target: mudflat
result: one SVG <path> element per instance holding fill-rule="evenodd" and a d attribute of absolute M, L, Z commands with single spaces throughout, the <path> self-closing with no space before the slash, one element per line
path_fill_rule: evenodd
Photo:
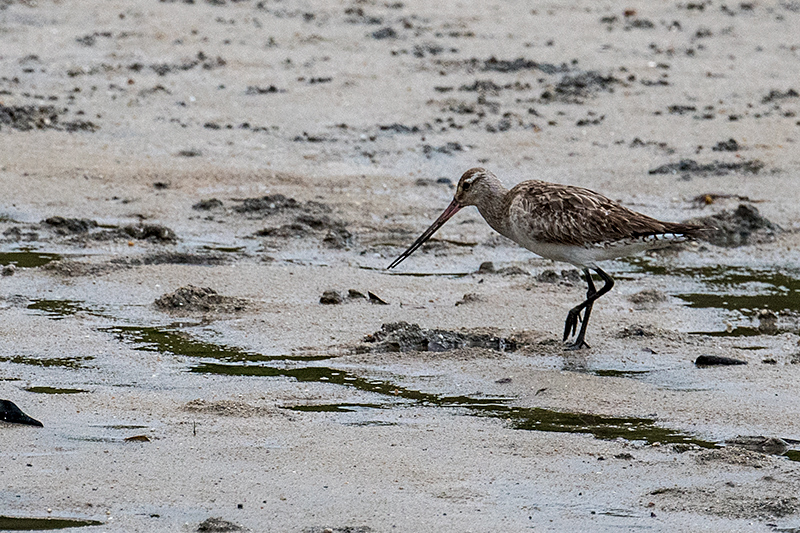
<path fill-rule="evenodd" d="M 0 399 L 11 401 L 44 427 L 0 422 L 0 529 L 78 528 L 87 531 L 483 532 L 534 531 L 794 531 L 800 528 L 800 340 L 799 193 L 800 87 L 798 80 L 800 9 L 796 2 L 531 3 L 226 1 L 0 1 Z M 560 340 L 567 311 L 586 295 L 576 269 L 541 259 L 492 232 L 473 208 L 461 211 L 426 245 L 392 272 L 385 269 L 448 205 L 461 172 L 478 165 L 492 170 L 508 186 L 531 178 L 588 187 L 643 213 L 670 221 L 702 220 L 718 228 L 699 242 L 602 265 L 618 282 L 594 307 L 585 350 L 566 353 Z"/>

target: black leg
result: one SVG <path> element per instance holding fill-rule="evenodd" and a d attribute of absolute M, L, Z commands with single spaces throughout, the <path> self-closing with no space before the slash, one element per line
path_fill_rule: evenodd
<path fill-rule="evenodd" d="M 596 267 L 594 269 L 605 283 L 599 290 L 596 290 L 591 278 L 591 274 L 588 269 L 584 269 L 584 274 L 587 280 L 587 299 L 583 302 L 569 311 L 565 324 L 564 341 L 576 333 L 578 321 L 582 322 L 581 327 L 573 344 L 568 345 L 566 349 L 575 350 L 590 346 L 584 341 L 590 315 L 594 301 L 610 291 L 614 284 L 613 279 L 601 269 Z M 580 313 L 583 309 L 584 313 L 583 320 L 581 320 Z"/>
<path fill-rule="evenodd" d="M 575 335 L 577 328 L 577 324 L 582 321 L 579 313 L 586 307 L 586 302 L 592 298 L 596 292 L 595 287 L 591 278 L 591 274 L 588 268 L 584 268 L 583 273 L 588 285 L 587 294 L 587 300 L 569 311 L 567 318 L 565 322 L 565 327 L 563 341 L 565 342 L 571 336 Z"/>

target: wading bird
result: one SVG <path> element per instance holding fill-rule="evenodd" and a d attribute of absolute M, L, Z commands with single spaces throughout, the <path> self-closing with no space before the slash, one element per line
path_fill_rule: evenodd
<path fill-rule="evenodd" d="M 568 349 L 589 348 L 584 339 L 592 307 L 596 300 L 611 290 L 614 280 L 596 264 L 601 261 L 622 257 L 684 241 L 701 231 L 701 226 L 661 221 L 631 210 L 589 189 L 534 180 L 522 182 L 508 191 L 494 174 L 484 168 L 474 168 L 465 172 L 460 179 L 452 202 L 439 217 L 411 246 L 389 265 L 390 270 L 412 254 L 463 207 L 476 206 L 481 215 L 494 230 L 534 253 L 548 259 L 570 263 L 583 270 L 588 287 L 585 300 L 570 310 L 565 321 L 563 342 L 575 335 L 579 321 L 582 325 L 573 343 L 567 345 Z M 598 291 L 593 282 L 590 269 L 595 271 L 605 284 Z"/>

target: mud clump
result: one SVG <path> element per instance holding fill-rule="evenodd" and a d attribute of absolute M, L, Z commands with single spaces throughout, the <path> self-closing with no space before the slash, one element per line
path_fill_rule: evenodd
<path fill-rule="evenodd" d="M 97 222 L 89 219 L 67 218 L 59 216 L 55 216 L 45 219 L 42 224 L 53 228 L 57 234 L 63 235 L 87 233 L 98 226 Z"/>
<path fill-rule="evenodd" d="M 338 292 L 334 290 L 325 290 L 320 298 L 319 303 L 325 305 L 337 305 L 343 303 L 344 299 L 342 295 Z"/>
<path fill-rule="evenodd" d="M 163 311 L 202 312 L 236 312 L 244 310 L 248 307 L 247 302 L 242 299 L 219 295 L 215 290 L 206 287 L 202 288 L 189 285 L 178 289 L 172 293 L 166 294 L 155 300 L 154 305 Z"/>
<path fill-rule="evenodd" d="M 664 292 L 654 289 L 646 289 L 630 296 L 628 300 L 637 305 L 643 306 L 655 304 L 663 302 L 667 300 L 667 296 Z"/>
<path fill-rule="evenodd" d="M 234 211 L 251 217 L 276 219 L 277 224 L 255 232 L 255 236 L 279 239 L 303 238 L 312 237 L 321 238 L 322 242 L 326 247 L 334 249 L 344 249 L 351 245 L 353 236 L 346 228 L 347 223 L 329 216 L 333 209 L 322 203 L 313 201 L 301 202 L 280 194 L 274 194 L 256 198 L 240 200 L 240 205 L 234 207 Z"/>
<path fill-rule="evenodd" d="M 560 275 L 553 270 L 547 268 L 536 276 L 536 281 L 543 283 L 560 283 L 564 282 L 569 284 L 576 283 L 582 282 L 580 273 L 576 270 L 561 270 Z"/>
<path fill-rule="evenodd" d="M 225 520 L 220 517 L 210 517 L 199 524 L 196 530 L 199 533 L 217 533 L 240 532 L 249 531 L 249 530 L 237 524 Z"/>
<path fill-rule="evenodd" d="M 215 209 L 222 208 L 223 204 L 221 200 L 214 198 L 210 198 L 212 199 L 202 200 L 192 205 L 192 209 L 202 211 L 207 211 Z"/>
<path fill-rule="evenodd" d="M 761 215 L 755 207 L 749 204 L 740 204 L 734 211 L 729 210 L 707 217 L 693 219 L 685 222 L 704 226 L 708 229 L 698 234 L 699 238 L 717 246 L 728 247 L 736 247 L 773 241 L 775 234 L 781 232 L 781 228 Z"/>
<path fill-rule="evenodd" d="M 738 436 L 734 438 L 726 440 L 725 444 L 729 446 L 737 446 L 752 451 L 766 454 L 781 455 L 789 449 L 787 442 L 782 439 L 777 437 L 755 436 Z"/>
<path fill-rule="evenodd" d="M 428 352 L 441 352 L 473 347 L 484 348 L 502 352 L 512 352 L 518 350 L 518 343 L 514 340 L 483 333 L 468 333 L 434 329 L 429 330 L 420 328 L 418 324 L 409 324 L 405 322 L 382 324 L 381 330 L 366 336 L 362 341 L 370 346 L 363 350 L 374 353 L 391 352 L 409 352 L 413 351 Z"/>
<path fill-rule="evenodd" d="M 273 194 L 257 198 L 248 198 L 240 201 L 240 205 L 234 207 L 234 211 L 247 214 L 255 214 L 265 216 L 273 215 L 286 210 L 302 210 L 308 212 L 330 212 L 331 208 L 319 202 L 310 201 L 301 203 L 293 198 L 287 197 L 281 194 Z"/>
<path fill-rule="evenodd" d="M 165 226 L 152 224 L 146 224 L 142 225 L 129 225 L 121 228 L 122 232 L 129 237 L 139 240 L 147 240 L 155 242 L 174 242 L 178 240 L 176 235 L 173 230 Z"/>
<path fill-rule="evenodd" d="M 651 325 L 633 324 L 622 329 L 616 336 L 618 338 L 634 338 L 655 337 L 660 336 L 663 332 L 658 328 Z"/>
<path fill-rule="evenodd" d="M 540 97 L 544 102 L 558 101 L 565 103 L 569 103 L 582 104 L 585 100 L 594 96 L 600 92 L 614 92 L 614 86 L 623 82 L 614 76 L 604 76 L 597 72 L 593 71 L 587 72 L 572 74 L 565 74 L 559 82 L 554 86 L 552 90 L 547 90 L 542 93 Z"/>
<path fill-rule="evenodd" d="M 347 230 L 344 222 L 325 216 L 318 216 L 303 214 L 296 217 L 293 222 L 273 227 L 265 228 L 256 232 L 256 236 L 285 239 L 294 238 L 302 238 L 319 235 L 324 235 L 322 239 L 323 244 L 329 248 L 336 249 L 345 249 L 352 243 L 352 234 Z"/>
<path fill-rule="evenodd" d="M 677 162 L 665 164 L 648 171 L 649 175 L 662 174 L 681 174 L 682 179 L 687 180 L 691 179 L 692 175 L 705 176 L 720 176 L 734 173 L 757 174 L 766 166 L 763 162 L 757 159 L 733 162 L 726 162 L 714 161 L 713 163 L 701 164 L 694 160 L 690 159 L 684 159 Z"/>

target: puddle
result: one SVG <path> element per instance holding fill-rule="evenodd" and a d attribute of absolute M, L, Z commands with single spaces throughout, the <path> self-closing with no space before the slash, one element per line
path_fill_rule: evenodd
<path fill-rule="evenodd" d="M 36 531 L 62 529 L 79 527 L 103 525 L 104 523 L 99 521 L 64 518 L 26 518 L 18 517 L 0 516 L 0 531 Z"/>
<path fill-rule="evenodd" d="M 42 266 L 56 260 L 62 259 L 60 255 L 52 253 L 45 253 L 29 251 L 20 251 L 18 252 L 6 252 L 0 253 L 0 266 L 4 266 L 12 264 L 19 268 L 34 268 Z"/>
<path fill-rule="evenodd" d="M 302 412 L 353 412 L 364 409 L 376 409 L 385 408 L 386 406 L 380 404 L 354 403 L 343 403 L 341 404 L 307 405 L 299 405 L 288 407 L 290 410 Z"/>
<path fill-rule="evenodd" d="M 83 302 L 70 300 L 57 300 L 39 299 L 28 305 L 27 309 L 36 311 L 40 311 L 43 315 L 55 320 L 59 320 L 76 314 L 80 312 L 91 312 L 89 309 L 83 306 Z"/>
<path fill-rule="evenodd" d="M 609 377 L 632 378 L 636 378 L 641 377 L 650 373 L 652 371 L 641 371 L 625 370 L 603 369 L 598 369 L 596 370 L 592 370 L 588 373 L 601 377 Z"/>
<path fill-rule="evenodd" d="M 590 434 L 599 439 L 611 440 L 621 438 L 630 441 L 667 444 L 677 443 L 692 444 L 705 448 L 719 447 L 718 443 L 701 440 L 690 434 L 659 426 L 654 418 L 614 417 L 581 413 L 563 412 L 533 407 L 526 408 L 507 405 L 515 399 L 507 397 L 448 396 L 407 388 L 390 381 L 368 378 L 344 370 L 321 366 L 293 366 L 293 363 L 329 359 L 329 356 L 300 357 L 296 356 L 267 356 L 232 347 L 201 341 L 181 332 L 165 329 L 128 326 L 103 329 L 117 336 L 121 341 L 138 345 L 133 349 L 164 352 L 207 360 L 190 365 L 189 372 L 234 376 L 287 378 L 302 382 L 329 383 L 383 396 L 383 401 L 372 403 L 343 403 L 287 406 L 294 411 L 343 413 L 374 409 L 389 409 L 397 407 L 437 407 L 461 410 L 465 414 L 502 420 L 514 429 L 537 431 Z M 640 376 L 648 371 L 596 370 L 595 374 L 622 377 Z M 791 460 L 800 460 L 800 450 L 796 454 L 790 451 L 787 455 Z"/>
<path fill-rule="evenodd" d="M 17 356 L 0 356 L 0 362 L 8 362 L 33 366 L 48 367 L 57 367 L 74 369 L 83 368 L 88 368 L 82 363 L 85 361 L 90 361 L 95 358 L 92 356 L 72 357 L 54 358 L 38 358 L 19 355 Z"/>
<path fill-rule="evenodd" d="M 34 387 L 25 388 L 26 391 L 34 393 L 51 394 L 70 394 L 85 393 L 90 392 L 82 389 L 60 388 L 44 386 L 36 386 Z"/>
<path fill-rule="evenodd" d="M 599 439 L 610 440 L 620 438 L 630 441 L 644 441 L 650 444 L 658 443 L 665 444 L 679 443 L 692 444 L 705 448 L 716 448 L 719 444 L 698 439 L 691 435 L 656 425 L 656 420 L 648 418 L 618 417 L 611 417 L 581 413 L 560 412 L 539 408 L 523 408 L 515 407 L 489 408 L 474 406 L 470 408 L 476 416 L 489 416 L 505 420 L 515 429 L 551 432 L 582 433 L 590 434 Z"/>
<path fill-rule="evenodd" d="M 265 355 L 229 346 L 202 341 L 178 330 L 181 324 L 163 327 L 116 326 L 99 329 L 99 331 L 110 333 L 123 342 L 137 345 L 133 349 L 141 351 L 158 352 L 197 358 L 208 358 L 229 362 L 290 361 L 316 361 L 332 358 L 326 355 L 310 356 L 276 355 Z"/>
<path fill-rule="evenodd" d="M 697 280 L 707 290 L 675 295 L 687 302 L 689 307 L 702 308 L 716 308 L 752 314 L 765 307 L 774 311 L 786 310 L 800 312 L 800 277 L 785 271 L 770 269 L 757 269 L 745 267 L 717 266 L 693 267 L 669 267 L 655 264 L 643 258 L 635 258 L 624 261 L 634 267 L 634 272 L 642 272 L 654 275 L 680 277 Z"/>
<path fill-rule="evenodd" d="M 200 248 L 204 250 L 219 252 L 224 253 L 241 253 L 245 252 L 246 248 L 245 246 L 229 246 L 231 247 L 220 246 L 204 245 Z"/>
<path fill-rule="evenodd" d="M 758 329 L 757 315 L 760 310 L 767 309 L 777 313 L 784 312 L 800 314 L 800 273 L 779 269 L 756 268 L 728 266 L 682 267 L 670 267 L 654 264 L 645 258 L 634 258 L 623 261 L 633 267 L 632 272 L 643 272 L 654 275 L 687 278 L 697 282 L 698 288 L 693 292 L 674 294 L 685 302 L 688 307 L 706 309 L 719 309 L 727 312 L 727 320 L 732 323 L 740 322 L 732 328 L 720 331 L 704 332 L 695 333 L 714 336 L 739 336 L 744 337 L 768 334 L 775 335 L 791 330 L 776 328 L 767 332 Z"/>
<path fill-rule="evenodd" d="M 146 429 L 149 427 L 145 425 L 129 425 L 123 424 L 105 425 L 89 424 L 89 427 L 94 427 L 108 429 L 118 430 L 141 429 Z"/>
<path fill-rule="evenodd" d="M 612 440 L 618 438 L 634 441 L 639 440 L 651 443 L 686 443 L 708 448 L 717 447 L 716 443 L 703 441 L 684 433 L 657 426 L 655 419 L 641 418 L 620 418 L 578 413 L 561 412 L 538 408 L 522 408 L 505 405 L 513 398 L 479 398 L 467 396 L 444 396 L 405 388 L 388 381 L 371 380 L 338 370 L 322 367 L 311 367 L 287 369 L 255 365 L 230 365 L 214 363 L 200 363 L 190 370 L 195 372 L 242 376 L 279 377 L 289 377 L 301 382 L 326 382 L 355 388 L 362 391 L 386 395 L 388 402 L 383 404 L 333 404 L 291 407 L 296 410 L 319 412 L 353 411 L 360 408 L 390 408 L 394 406 L 416 406 L 466 409 L 468 414 L 501 419 L 517 429 L 554 432 L 587 433 L 597 438 Z"/>
<path fill-rule="evenodd" d="M 359 265 L 359 269 L 379 272 L 386 275 L 395 276 L 424 277 L 437 277 L 460 278 L 468 276 L 474 272 L 424 272 L 387 270 L 386 267 L 375 267 L 363 265 Z"/>

